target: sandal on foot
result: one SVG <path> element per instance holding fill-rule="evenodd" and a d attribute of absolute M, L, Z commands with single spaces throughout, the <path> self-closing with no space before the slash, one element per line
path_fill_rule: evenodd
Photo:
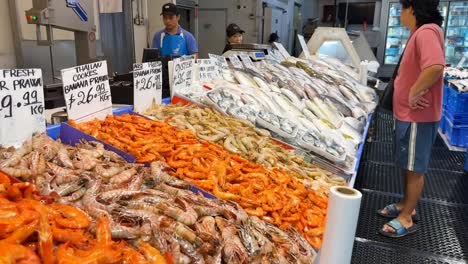
<path fill-rule="evenodd" d="M 399 216 L 400 210 L 399 211 L 396 205 L 397 204 L 390 204 L 381 209 L 377 210 L 377 214 L 384 217 L 389 218 L 396 218 Z M 419 218 L 417 214 L 413 215 L 412 214 L 412 218 L 413 222 L 418 222 Z"/>
<path fill-rule="evenodd" d="M 414 224 L 410 227 L 406 228 L 402 225 L 400 221 L 395 218 L 387 223 L 386 225 L 387 225 L 391 227 L 395 230 L 395 232 L 385 231 L 383 229 L 379 230 L 379 233 L 387 237 L 394 238 L 400 238 L 415 232 L 419 229 L 417 225 L 413 223 Z"/>

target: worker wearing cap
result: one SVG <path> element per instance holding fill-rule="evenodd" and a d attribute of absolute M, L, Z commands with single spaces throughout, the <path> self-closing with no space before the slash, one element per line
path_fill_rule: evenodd
<path fill-rule="evenodd" d="M 163 5 L 161 14 L 163 18 L 163 22 L 166 28 L 156 33 L 153 39 L 152 47 L 160 50 L 161 56 L 178 55 L 180 56 L 185 55 L 194 55 L 198 58 L 198 47 L 195 39 L 193 35 L 189 32 L 185 30 L 179 25 L 180 15 L 176 5 L 168 3 Z"/>
<path fill-rule="evenodd" d="M 232 49 L 232 44 L 242 44 L 243 40 L 243 34 L 246 32 L 237 25 L 233 23 L 232 23 L 227 26 L 226 31 L 227 38 L 227 42 L 223 51 L 223 53 L 224 53 Z"/>

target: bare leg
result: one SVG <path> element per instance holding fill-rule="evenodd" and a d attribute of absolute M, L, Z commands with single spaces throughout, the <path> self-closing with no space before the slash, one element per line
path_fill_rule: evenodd
<path fill-rule="evenodd" d="M 408 172 L 407 170 L 402 170 L 402 174 L 404 186 L 404 194 L 403 198 L 400 202 L 396 203 L 396 206 L 399 211 L 403 211 L 402 210 L 407 202 L 408 193 L 410 192 L 409 187 L 409 177 L 407 176 Z M 416 214 L 416 210 L 413 210 L 412 215 L 414 215 Z M 383 212 L 387 211 L 385 210 L 387 209 L 383 209 Z"/>
<path fill-rule="evenodd" d="M 404 207 L 405 203 L 406 204 L 409 191 L 408 182 L 409 184 L 408 179 L 409 178 L 407 175 L 406 170 L 402 170 L 402 174 L 404 183 L 404 196 L 402 200 L 398 203 L 397 202 L 396 206 L 401 212 Z"/>
<path fill-rule="evenodd" d="M 405 195 L 405 197 L 402 202 L 404 201 L 402 210 L 401 210 L 400 214 L 397 218 L 403 226 L 407 228 L 413 225 L 411 216 L 416 207 L 418 201 L 423 190 L 424 184 L 424 174 L 419 173 L 405 170 L 404 175 L 407 181 Z M 386 224 L 382 230 L 390 232 L 394 229 L 388 226 Z"/>

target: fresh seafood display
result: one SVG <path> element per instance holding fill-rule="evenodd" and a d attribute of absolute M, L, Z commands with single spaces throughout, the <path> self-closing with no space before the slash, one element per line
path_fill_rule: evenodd
<path fill-rule="evenodd" d="M 309 61 L 291 58 L 281 63 L 265 59 L 256 70 L 224 70 L 222 75 L 225 81 L 214 81 L 209 84 L 213 90 L 205 92 L 205 98 L 200 100 L 201 96 L 190 99 L 203 105 L 211 105 L 224 114 L 248 121 L 272 132 L 273 136 L 295 146 L 314 153 L 338 165 L 346 171 L 352 172 L 356 161 L 355 157 L 359 146 L 362 141 L 363 130 L 368 116 L 376 107 L 376 94 L 374 90 L 360 84 L 356 78 L 356 74 L 348 67 L 333 59 L 323 59 L 314 57 Z"/>
<path fill-rule="evenodd" d="M 106 216 L 99 217 L 95 224 L 85 212 L 73 206 L 56 203 L 45 203 L 32 183 L 11 183 L 10 179 L 4 174 L 0 173 L 0 249 L 0 263 L 136 263 L 155 263 L 151 261 L 162 254 L 157 249 L 141 240 L 136 242 L 134 247 L 123 241 L 113 241 L 111 237 L 111 227 Z M 94 230 L 92 235 L 90 229 Z"/>
<path fill-rule="evenodd" d="M 249 160 L 266 166 L 279 168 L 287 172 L 291 175 L 299 179 L 312 179 L 310 184 L 314 190 L 328 194 L 331 185 L 341 185 L 345 183 L 343 178 L 304 161 L 302 156 L 296 155 L 293 151 L 287 150 L 280 146 L 271 139 L 268 132 L 254 127 L 251 123 L 238 119 L 231 118 L 209 108 L 201 108 L 194 106 L 160 105 L 154 105 L 152 108 L 147 110 L 145 114 L 160 121 L 165 121 L 169 124 L 180 129 L 189 129 L 195 133 L 198 138 L 223 146 L 233 154 L 238 154 Z"/>
<path fill-rule="evenodd" d="M 106 150 L 97 142 L 82 143 L 74 147 L 63 145 L 43 135 L 37 135 L 17 150 L 9 149 L 0 150 L 0 170 L 35 183 L 42 194 L 54 197 L 60 202 L 68 205 L 56 205 L 65 207 L 78 206 L 84 214 L 96 219 L 106 218 L 110 226 L 109 237 L 128 240 L 134 247 L 122 247 L 121 252 L 140 252 L 147 258 L 154 259 L 158 257 L 163 260 L 155 263 L 206 263 L 311 263 L 316 254 L 309 244 L 300 234 L 313 228 L 305 222 L 302 230 L 296 231 L 297 225 L 283 225 L 283 231 L 272 224 L 264 222 L 261 218 L 268 220 L 265 216 L 250 216 L 237 204 L 230 201 L 211 200 L 189 190 L 191 185 L 170 175 L 177 175 L 180 167 L 176 170 L 168 168 L 164 162 L 154 162 L 148 167 L 123 162 L 121 158 Z M 316 221 L 314 207 L 305 207 L 305 202 L 311 203 L 313 192 L 307 192 L 301 188 L 296 193 L 304 192 L 310 197 L 296 196 L 290 190 L 289 199 L 307 199 L 304 203 L 299 200 L 293 205 L 298 210 L 309 210 L 311 214 L 304 214 L 304 221 Z M 67 232 L 75 239 L 67 245 L 77 247 L 73 242 L 79 243 L 81 238 L 73 232 Z M 65 219 L 82 226 L 86 225 L 85 221 Z M 77 251 L 66 249 L 63 253 L 72 254 Z M 265 206 L 276 206 L 266 200 Z M 326 200 L 321 200 L 321 205 L 326 207 Z M 172 160 L 178 164 L 183 164 L 173 157 Z M 33 173 L 14 173 L 26 170 Z M 277 182 L 286 180 L 285 176 Z M 197 144 L 183 146 L 192 146 L 196 148 Z M 294 186 L 291 180 L 288 184 Z M 29 186 L 33 184 L 23 183 Z"/>
<path fill-rule="evenodd" d="M 248 214 L 257 216 L 286 230 L 293 226 L 316 248 L 320 247 L 325 221 L 326 210 L 328 201 L 326 197 L 305 186 L 301 181 L 278 168 L 268 168 L 231 153 L 222 147 L 206 141 L 199 143 L 193 141 L 197 137 L 189 130 L 179 130 L 165 123 L 149 120 L 141 116 L 125 114 L 121 117 L 109 116 L 104 120 L 97 120 L 73 125 L 83 131 L 105 141 L 111 136 L 107 133 L 120 132 L 111 138 L 116 141 L 113 145 L 122 148 L 130 153 L 146 156 L 150 153 L 157 159 L 164 161 L 176 171 L 170 173 L 176 176 L 212 193 L 219 198 L 234 201 L 240 204 Z"/>

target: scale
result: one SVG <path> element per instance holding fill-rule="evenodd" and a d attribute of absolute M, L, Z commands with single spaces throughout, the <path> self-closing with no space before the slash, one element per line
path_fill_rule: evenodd
<path fill-rule="evenodd" d="M 225 58 L 229 58 L 231 56 L 238 56 L 244 54 L 248 55 L 252 60 L 253 61 L 260 61 L 265 59 L 268 52 L 273 48 L 269 45 L 261 44 L 232 44 L 232 49 L 224 53 L 223 55 Z"/>

